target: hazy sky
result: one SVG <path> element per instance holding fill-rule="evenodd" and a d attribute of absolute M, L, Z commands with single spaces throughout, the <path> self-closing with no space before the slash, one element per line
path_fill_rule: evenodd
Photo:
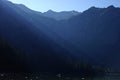
<path fill-rule="evenodd" d="M 75 10 L 80 11 L 80 12 L 85 10 L 92 6 L 101 7 L 106 7 L 110 5 L 113 5 L 117 7 L 119 6 L 120 8 L 120 0 L 9 0 L 16 3 L 21 3 L 34 10 L 35 10 L 39 11 L 44 12 L 50 9 L 54 10 L 55 11 L 66 11 Z"/>

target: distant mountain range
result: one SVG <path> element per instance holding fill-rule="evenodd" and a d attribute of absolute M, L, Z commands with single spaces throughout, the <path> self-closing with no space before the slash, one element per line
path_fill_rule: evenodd
<path fill-rule="evenodd" d="M 65 20 L 66 18 L 66 20 L 71 18 L 72 17 L 80 14 L 81 13 L 73 10 L 74 11 L 67 11 L 57 12 L 50 10 L 49 10 L 46 12 L 41 13 L 43 12 L 37 12 L 38 14 L 45 17 L 52 18 L 56 20 Z M 18 7 L 25 11 L 30 13 L 33 12 L 33 11 L 22 4 L 17 4 Z"/>
<path fill-rule="evenodd" d="M 71 18 L 71 17 L 81 14 L 79 12 L 75 11 L 68 11 L 56 12 L 51 10 L 47 10 L 49 11 L 42 13 L 43 16 L 51 18 L 58 20 L 65 20 L 66 18 L 66 20 Z"/>
<path fill-rule="evenodd" d="M 5 45 L 9 45 L 9 48 L 13 51 L 18 52 L 17 54 L 23 53 L 22 54 L 22 59 L 25 65 L 23 66 L 29 66 L 29 68 L 34 70 L 41 71 L 60 71 L 64 70 L 68 71 L 72 67 L 68 67 L 75 62 L 79 62 L 83 61 L 84 62 L 89 63 L 92 65 L 96 65 L 108 67 L 120 67 L 119 63 L 120 59 L 119 60 L 120 54 L 120 8 L 114 7 L 115 6 L 110 6 L 106 8 L 100 8 L 92 7 L 85 11 L 81 13 L 75 11 L 71 11 L 55 12 L 51 10 L 48 11 L 44 13 L 34 11 L 21 4 L 14 4 L 8 1 L 2 0 L 0 0 L 0 35 L 1 39 L 5 41 Z M 15 63 L 14 64 L 14 59 L 13 61 L 14 65 L 19 65 Z M 0 55 L 4 56 L 5 57 L 1 52 Z M 8 54 L 8 51 L 4 53 Z"/>

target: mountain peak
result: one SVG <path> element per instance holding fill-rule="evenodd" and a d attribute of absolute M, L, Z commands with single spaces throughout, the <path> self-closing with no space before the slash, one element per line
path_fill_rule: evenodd
<path fill-rule="evenodd" d="M 111 6 L 107 7 L 107 9 L 114 9 L 117 8 L 112 5 L 109 5 Z"/>
<path fill-rule="evenodd" d="M 87 10 L 96 10 L 101 9 L 94 6 L 91 7 Z"/>
<path fill-rule="evenodd" d="M 46 12 L 50 13 L 53 12 L 51 13 L 56 12 L 50 9 Z"/>
<path fill-rule="evenodd" d="M 90 9 L 97 9 L 95 8 L 97 7 L 94 6 L 90 7 Z"/>
<path fill-rule="evenodd" d="M 92 13 L 92 15 L 95 11 L 95 13 L 99 11 L 100 10 L 102 9 L 100 8 L 98 8 L 94 6 L 91 7 L 83 12 L 84 13 Z"/>
<path fill-rule="evenodd" d="M 27 7 L 25 5 L 21 4 L 17 4 L 18 6 Z"/>
<path fill-rule="evenodd" d="M 107 7 L 109 8 L 116 8 L 112 5 L 111 5 L 109 6 Z"/>

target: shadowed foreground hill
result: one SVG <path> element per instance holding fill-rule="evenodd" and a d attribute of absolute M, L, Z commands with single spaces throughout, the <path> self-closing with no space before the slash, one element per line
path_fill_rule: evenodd
<path fill-rule="evenodd" d="M 10 72 L 14 71 L 12 72 L 17 71 L 22 71 L 20 70 L 24 71 L 25 70 L 25 66 L 23 60 L 23 56 L 20 52 L 20 50 L 19 52 L 16 48 L 16 50 L 12 48 L 9 44 L 2 39 L 0 37 L 0 72 Z"/>

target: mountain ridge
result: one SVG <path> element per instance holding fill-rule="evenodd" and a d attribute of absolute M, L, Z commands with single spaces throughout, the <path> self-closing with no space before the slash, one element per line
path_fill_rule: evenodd
<path fill-rule="evenodd" d="M 36 12 L 42 16 L 50 18 L 57 20 L 65 20 L 66 18 L 66 20 L 70 18 L 79 14 L 80 14 L 80 12 L 72 10 L 73 11 L 63 11 L 57 12 L 50 9 L 51 10 L 49 10 L 45 12 L 35 11 Z M 25 5 L 21 4 L 16 4 L 16 5 L 24 10 L 30 12 L 35 10 L 32 10 L 26 7 Z"/>
<path fill-rule="evenodd" d="M 92 19 L 95 19 L 96 20 L 98 18 L 103 16 L 103 18 L 106 13 L 109 13 L 110 11 L 114 11 L 112 9 L 118 9 L 113 6 L 108 6 L 107 8 L 96 8 L 96 7 L 92 7 L 77 16 L 76 16 L 72 18 L 75 18 L 75 17 L 77 18 L 78 16 L 90 15 L 88 17 L 83 17 L 81 19 L 86 18 L 86 20 L 87 20 L 87 18 L 92 17 Z M 70 24 L 72 25 L 71 23 L 73 22 L 75 22 L 75 21 L 70 22 Z M 89 22 L 89 21 L 85 21 L 83 22 L 84 23 L 84 22 Z M 79 32 L 75 32 L 75 33 L 79 33 Z M 86 42 L 86 44 L 90 42 Z M 79 21 L 78 19 L 76 22 Z M 50 11 L 50 12 L 53 12 L 53 11 Z M 67 28 L 66 30 L 70 28 Z M 64 36 L 60 34 L 61 36 Z M 78 34 L 74 35 L 75 36 Z M 95 16 L 94 18 L 93 16 Z M 70 19 L 71 21 L 72 19 Z M 82 22 L 83 20 L 81 20 Z M 79 25 L 81 25 L 80 23 Z M 52 27 L 53 25 L 51 25 Z M 55 30 L 57 30 L 57 28 Z M 78 29 L 79 31 L 80 29 Z M 76 26 L 76 25 L 73 25 Z M 62 32 L 62 31 L 59 31 Z M 75 39 L 77 40 L 76 38 Z M 72 42 L 72 41 L 69 41 Z M 108 43 L 108 42 L 105 42 Z M 91 22 L 90 23 L 91 24 Z M 97 22 L 97 23 L 99 23 Z M 85 24 L 87 24 L 85 23 Z M 72 34 L 74 34 L 72 33 Z M 89 38 L 89 39 L 91 39 Z M 80 40 L 80 41 L 82 41 Z M 89 12 L 90 11 L 90 12 Z M 116 12 L 116 11 L 115 11 Z M 101 12 L 102 12 L 102 13 Z M 100 15 L 99 15 L 100 14 Z M 80 18 L 79 18 L 80 19 Z M 68 20 L 69 21 L 69 20 Z M 90 20 L 91 21 L 91 20 Z M 106 20 L 107 21 L 107 20 Z M 44 23 L 43 23 L 44 24 Z M 58 24 L 58 23 L 57 23 Z M 61 24 L 61 23 L 60 23 Z M 93 24 L 92 24 L 93 25 Z M 88 25 L 87 25 L 88 26 Z M 65 26 L 64 27 L 65 27 Z M 63 28 L 64 29 L 64 28 Z M 73 30 L 74 30 L 74 29 Z M 63 31 L 64 32 L 64 31 Z M 69 34 L 69 33 L 68 34 Z M 91 33 L 90 33 L 91 34 Z M 67 40 L 67 39 L 66 39 Z M 79 40 L 79 39 L 78 40 Z M 86 39 L 87 40 L 87 39 Z M 74 42 L 75 42 L 75 41 Z M 77 41 L 76 41 L 77 42 Z M 74 44 L 74 43 L 73 43 Z M 77 43 L 76 43 L 77 44 Z M 83 51 L 84 52 L 84 51 Z M 86 52 L 85 53 L 86 53 Z M 88 53 L 88 52 L 87 53 Z"/>
<path fill-rule="evenodd" d="M 35 11 L 33 11 L 22 5 L 13 4 L 5 1 L 1 3 L 1 0 L 0 3 L 0 9 L 1 15 L 0 24 L 0 36 L 4 37 L 5 40 L 11 45 L 21 50 L 26 53 L 26 60 L 29 62 L 26 64 L 29 64 L 30 68 L 34 68 L 34 70 L 53 70 L 53 72 L 55 67 L 58 71 L 67 69 L 71 64 L 75 61 L 84 61 L 89 63 L 93 65 L 98 65 L 107 67 L 120 66 L 117 61 L 119 60 L 118 55 L 119 57 L 120 49 L 119 50 L 120 44 L 119 45 L 120 36 L 119 28 L 120 24 L 120 8 L 116 8 L 112 6 L 105 8 L 100 8 L 92 7 L 82 13 L 78 14 L 80 15 L 73 16 L 69 19 L 62 20 L 58 20 L 41 15 L 42 13 Z M 50 11 L 50 13 L 55 13 L 52 11 Z M 62 64 L 62 68 L 61 70 L 61 66 Z"/>

